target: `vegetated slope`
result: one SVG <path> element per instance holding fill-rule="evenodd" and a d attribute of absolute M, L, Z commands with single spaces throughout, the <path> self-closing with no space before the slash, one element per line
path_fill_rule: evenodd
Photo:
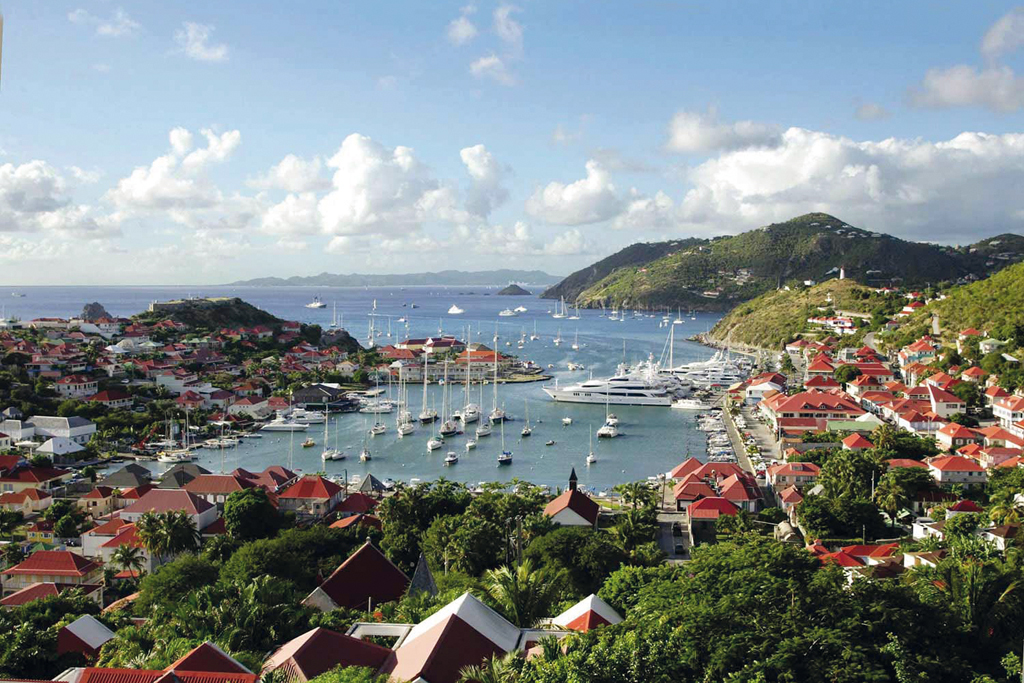
<path fill-rule="evenodd" d="M 516 284 L 511 284 L 496 293 L 498 296 L 530 296 L 531 292 Z"/>
<path fill-rule="evenodd" d="M 146 312 L 135 316 L 138 320 L 150 323 L 166 319 L 182 323 L 192 328 L 202 328 L 212 330 L 226 327 L 253 326 L 257 325 L 274 326 L 282 324 L 283 320 L 238 298 L 218 298 L 187 300 L 181 302 L 173 308 L 159 310 L 154 312 Z"/>
<path fill-rule="evenodd" d="M 773 290 L 737 306 L 717 323 L 710 332 L 711 339 L 720 342 L 772 349 L 781 349 L 785 343 L 807 329 L 807 318 L 824 315 L 823 309 L 829 309 L 868 314 L 875 307 L 885 302 L 885 297 L 872 289 L 849 280 L 833 279 L 808 288 Z"/>
<path fill-rule="evenodd" d="M 818 281 L 837 274 L 845 266 L 846 276 L 866 284 L 899 283 L 914 287 L 936 282 L 954 280 L 984 271 L 985 256 L 969 254 L 952 247 L 906 241 L 887 235 L 854 228 L 827 214 L 814 213 L 733 236 L 719 238 L 678 251 L 638 267 L 620 269 L 582 292 L 579 297 L 579 305 L 645 308 L 676 306 L 724 310 L 783 284 L 809 280 Z"/>
<path fill-rule="evenodd" d="M 569 301 L 575 301 L 579 294 L 618 269 L 642 265 L 663 257 L 670 253 L 699 244 L 704 244 L 706 240 L 694 238 L 654 243 L 637 243 L 623 249 L 585 268 L 573 273 L 557 284 L 543 292 L 541 297 L 557 299 L 563 297 Z"/>
<path fill-rule="evenodd" d="M 983 280 L 951 289 L 944 299 L 934 301 L 913 316 L 913 322 L 937 315 L 941 327 L 946 334 L 955 335 L 964 329 L 973 327 L 999 339 L 1004 339 L 1010 334 L 1014 326 L 1024 324 L 1024 263 L 1009 266 Z"/>
<path fill-rule="evenodd" d="M 454 270 L 406 274 L 339 274 L 323 273 L 311 276 L 295 276 L 287 278 L 273 277 L 266 277 L 229 283 L 233 286 L 335 286 L 339 287 L 356 286 L 426 286 L 440 285 L 461 286 L 487 286 L 502 285 L 512 282 L 523 282 L 545 284 L 559 280 L 559 276 L 554 276 L 540 270 L 521 270 L 501 269 L 495 270 L 473 272 Z"/>

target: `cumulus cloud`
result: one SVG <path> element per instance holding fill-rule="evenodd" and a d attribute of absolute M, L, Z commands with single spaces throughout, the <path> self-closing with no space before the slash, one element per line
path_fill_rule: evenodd
<path fill-rule="evenodd" d="M 190 22 L 184 22 L 181 28 L 175 32 L 174 39 L 183 53 L 189 58 L 197 61 L 212 62 L 227 61 L 229 51 L 226 44 L 212 44 L 210 41 L 212 34 L 215 30 L 215 26 Z"/>
<path fill-rule="evenodd" d="M 720 120 L 716 109 L 712 107 L 705 112 L 681 111 L 674 116 L 669 124 L 668 139 L 666 146 L 671 152 L 694 153 L 724 150 L 728 151 L 752 147 L 769 147 L 779 144 L 779 128 L 775 126 L 751 121 L 725 122 Z"/>
<path fill-rule="evenodd" d="M 92 184 L 97 182 L 102 178 L 103 173 L 100 169 L 96 168 L 90 170 L 86 170 L 73 165 L 66 169 L 77 182 L 84 184 Z"/>
<path fill-rule="evenodd" d="M 70 252 L 72 245 L 66 240 L 54 239 L 30 240 L 0 233 L 0 262 L 5 262 L 13 264 L 18 264 L 30 261 L 48 261 L 65 256 Z"/>
<path fill-rule="evenodd" d="M 549 223 L 567 225 L 579 225 L 604 221 L 617 215 L 622 210 L 622 202 L 618 196 L 609 174 L 597 161 L 591 160 L 586 163 L 586 177 L 568 184 L 553 181 L 543 188 L 538 188 L 527 201 L 525 207 L 528 214 Z"/>
<path fill-rule="evenodd" d="M 962 106 L 980 106 L 1001 112 L 1014 112 L 1024 106 L 1024 78 L 1019 78 L 1009 66 L 996 66 L 980 70 L 969 65 L 958 65 L 947 69 L 932 69 L 927 72 L 922 83 L 910 90 L 910 102 L 919 107 L 942 108 Z"/>
<path fill-rule="evenodd" d="M 170 152 L 157 158 L 147 167 L 138 167 L 109 190 L 106 196 L 120 211 L 173 210 L 184 211 L 213 207 L 223 200 L 222 193 L 202 176 L 201 172 L 207 165 L 225 161 L 240 144 L 241 136 L 238 130 L 229 131 L 219 135 L 210 129 L 204 129 L 200 132 L 206 139 L 208 145 L 204 148 L 193 149 L 193 135 L 185 129 L 177 128 L 169 132 Z"/>
<path fill-rule="evenodd" d="M 461 8 L 460 16 L 450 22 L 447 28 L 447 37 L 450 43 L 454 45 L 462 45 L 470 41 L 478 35 L 478 29 L 468 17 L 477 11 L 475 5 L 468 5 Z"/>
<path fill-rule="evenodd" d="M 475 215 L 485 217 L 508 199 L 508 191 L 501 184 L 508 170 L 498 162 L 490 151 L 482 144 L 461 149 L 460 156 L 472 180 L 465 203 L 466 210 Z"/>
<path fill-rule="evenodd" d="M 466 214 L 459 209 L 456 195 L 452 189 L 441 184 L 427 167 L 418 160 L 410 147 L 400 146 L 390 149 L 364 135 L 352 134 L 346 137 L 338 151 L 327 162 L 328 167 L 335 169 L 331 191 L 319 201 L 318 207 L 324 230 L 327 234 L 344 235 L 403 231 L 429 220 L 462 220 Z"/>
<path fill-rule="evenodd" d="M 135 21 L 121 8 L 117 8 L 111 16 L 106 19 L 93 15 L 84 9 L 80 8 L 69 13 L 67 17 L 72 23 L 95 26 L 96 35 L 111 37 L 120 37 L 133 35 L 141 29 L 141 25 Z"/>
<path fill-rule="evenodd" d="M 994 23 L 984 35 L 981 44 L 981 54 L 988 59 L 992 60 L 1014 51 L 1024 46 L 1024 7 L 1016 7 Z"/>
<path fill-rule="evenodd" d="M 515 79 L 509 71 L 505 62 L 502 58 L 493 53 L 481 57 L 474 61 L 470 65 L 470 73 L 474 76 L 481 79 L 490 79 L 501 84 L 510 86 L 515 84 Z"/>
<path fill-rule="evenodd" d="M 493 17 L 495 32 L 513 54 L 521 54 L 523 45 L 523 26 L 511 17 L 512 13 L 521 11 L 518 7 L 508 4 L 503 4 L 494 10 Z"/>
<path fill-rule="evenodd" d="M 1024 199 L 1016 189 L 1024 185 L 1024 134 L 963 133 L 950 140 L 939 142 L 897 139 L 861 142 L 821 132 L 792 127 L 783 134 L 779 146 L 726 152 L 688 171 L 691 185 L 676 210 L 682 229 L 718 228 L 738 231 L 812 211 L 826 211 L 857 225 L 915 239 L 968 242 L 983 234 L 1021 227 Z M 643 205 L 633 211 L 643 213 Z"/>
<path fill-rule="evenodd" d="M 320 176 L 323 161 L 318 157 L 306 160 L 293 154 L 288 154 L 277 164 L 272 167 L 263 175 L 249 182 L 249 186 L 265 189 L 280 189 L 298 193 L 324 189 L 330 187 L 330 182 Z"/>
<path fill-rule="evenodd" d="M 54 233 L 83 238 L 111 236 L 120 233 L 116 222 L 107 217 L 94 217 L 91 207 L 73 203 L 70 197 L 67 180 L 57 169 L 43 161 L 35 160 L 16 166 L 11 163 L 0 165 L 0 232 Z"/>
<path fill-rule="evenodd" d="M 863 121 L 869 121 L 886 119 L 891 116 L 890 112 L 882 106 L 876 103 L 869 102 L 859 105 L 855 112 L 856 118 Z"/>
<path fill-rule="evenodd" d="M 534 235 L 530 226 L 525 221 L 517 221 L 511 226 L 478 224 L 474 226 L 460 225 L 455 228 L 448 242 L 463 245 L 475 252 L 483 254 L 498 254 L 511 257 L 534 256 L 562 256 L 577 255 L 594 252 L 594 246 L 579 229 L 574 228 L 553 236 L 548 243 Z"/>
<path fill-rule="evenodd" d="M 302 234 L 311 235 L 320 232 L 320 215 L 318 211 L 318 198 L 314 192 L 304 192 L 300 194 L 290 194 L 281 202 L 269 208 L 263 215 L 261 227 L 263 231 L 272 234 L 284 234 L 291 235 Z"/>
<path fill-rule="evenodd" d="M 663 230 L 675 227 L 679 221 L 677 208 L 673 199 L 662 191 L 658 191 L 653 197 L 646 196 L 633 187 L 631 191 L 631 197 L 622 213 L 614 220 L 613 227 L 617 229 L 640 230 Z"/>

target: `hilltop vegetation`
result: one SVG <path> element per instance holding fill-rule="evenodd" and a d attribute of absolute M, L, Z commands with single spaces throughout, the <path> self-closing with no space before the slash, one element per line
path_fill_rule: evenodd
<path fill-rule="evenodd" d="M 274 277 L 265 277 L 233 282 L 231 286 L 304 286 L 327 287 L 400 286 L 491 286 L 514 282 L 522 282 L 546 284 L 558 280 L 560 276 L 555 276 L 539 270 L 521 270 L 502 269 L 476 272 L 453 270 L 405 274 L 342 274 L 322 273 L 310 276 L 294 276 L 286 278 Z"/>
<path fill-rule="evenodd" d="M 981 281 L 953 288 L 947 292 L 944 299 L 934 301 L 913 317 L 911 322 L 922 322 L 932 315 L 937 315 L 943 330 L 955 336 L 961 330 L 973 327 L 999 339 L 1005 339 L 1015 333 L 1014 327 L 1024 325 L 1024 263 L 1013 265 Z"/>
<path fill-rule="evenodd" d="M 182 323 L 193 329 L 202 329 L 213 330 L 225 327 L 253 326 L 258 325 L 274 326 L 282 324 L 283 320 L 238 298 L 223 298 L 186 300 L 174 302 L 174 306 L 145 312 L 134 317 L 138 320 L 150 324 L 163 320 L 170 320 Z"/>
<path fill-rule="evenodd" d="M 563 296 L 584 306 L 651 308 L 680 306 L 708 310 L 726 310 L 784 284 L 829 278 L 845 266 L 847 277 L 865 284 L 879 285 L 893 283 L 913 287 L 971 277 L 982 277 L 1020 258 L 1024 251 L 1024 236 L 1006 235 L 988 239 L 966 249 L 909 241 L 856 228 L 828 214 L 814 213 L 733 236 L 635 245 L 572 275 L 543 296 Z"/>
<path fill-rule="evenodd" d="M 711 331 L 710 336 L 714 341 L 771 349 L 779 349 L 806 329 L 808 317 L 827 315 L 840 311 L 869 314 L 881 308 L 901 305 L 904 300 L 875 293 L 873 289 L 858 284 L 850 280 L 830 280 L 808 288 L 771 291 L 738 306 L 719 321 Z"/>

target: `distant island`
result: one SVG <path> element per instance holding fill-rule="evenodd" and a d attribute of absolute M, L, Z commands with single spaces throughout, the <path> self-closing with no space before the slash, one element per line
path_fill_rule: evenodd
<path fill-rule="evenodd" d="M 515 282 L 521 282 L 540 285 L 551 285 L 560 281 L 563 277 L 553 275 L 537 270 L 519 270 L 501 269 L 475 272 L 454 270 L 405 274 L 342 274 L 322 273 L 310 276 L 294 276 L 286 278 L 274 277 L 265 277 L 231 282 L 226 286 L 256 286 L 261 287 L 284 286 L 341 287 L 377 286 L 497 286 Z"/>
<path fill-rule="evenodd" d="M 503 296 L 531 296 L 531 292 L 516 284 L 512 284 L 499 291 L 496 295 Z"/>

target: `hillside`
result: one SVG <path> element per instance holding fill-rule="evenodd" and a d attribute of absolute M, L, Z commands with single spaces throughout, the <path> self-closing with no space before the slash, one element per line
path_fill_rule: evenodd
<path fill-rule="evenodd" d="M 1024 325 L 1024 263 L 1010 266 L 984 280 L 953 288 L 946 293 L 946 298 L 932 302 L 913 317 L 912 322 L 924 321 L 933 315 L 937 315 L 942 329 L 947 335 L 953 337 L 963 329 L 973 327 L 999 339 L 1006 339 L 1012 332 L 1012 328 L 1017 325 Z"/>
<path fill-rule="evenodd" d="M 496 293 L 499 296 L 530 296 L 531 292 L 516 284 L 511 284 Z"/>
<path fill-rule="evenodd" d="M 253 326 L 257 325 L 276 326 L 285 321 L 238 298 L 219 297 L 217 298 L 192 299 L 164 302 L 156 302 L 150 305 L 150 310 L 134 317 L 137 319 L 149 323 L 167 319 L 182 323 L 194 329 L 202 328 L 211 330 L 227 327 Z"/>
<path fill-rule="evenodd" d="M 286 278 L 274 277 L 266 277 L 233 282 L 229 286 L 299 286 L 328 287 L 383 286 L 491 286 L 504 285 L 510 282 L 524 282 L 544 285 L 558 281 L 559 277 L 537 270 L 519 270 L 502 269 L 476 272 L 452 270 L 406 274 L 339 274 L 323 273 L 311 276 L 294 276 Z"/>
<path fill-rule="evenodd" d="M 885 296 L 875 293 L 873 289 L 860 285 L 853 281 L 833 279 L 811 287 L 788 290 L 772 290 L 738 306 L 719 321 L 712 329 L 709 336 L 712 340 L 717 342 L 780 350 L 786 342 L 805 331 L 808 317 L 825 315 L 822 309 L 830 308 L 847 312 L 868 314 L 876 307 L 887 303 Z"/>
<path fill-rule="evenodd" d="M 733 236 L 633 246 L 573 275 L 547 292 L 575 300 L 582 306 L 648 308 L 679 306 L 707 310 L 725 310 L 784 284 L 830 278 L 845 266 L 846 276 L 864 284 L 877 285 L 895 283 L 912 287 L 984 276 L 1020 259 L 1024 253 L 1024 236 L 1002 235 L 965 248 L 913 242 L 856 228 L 828 214 L 814 213 Z M 658 257 L 644 262 L 644 256 L 661 253 Z"/>

